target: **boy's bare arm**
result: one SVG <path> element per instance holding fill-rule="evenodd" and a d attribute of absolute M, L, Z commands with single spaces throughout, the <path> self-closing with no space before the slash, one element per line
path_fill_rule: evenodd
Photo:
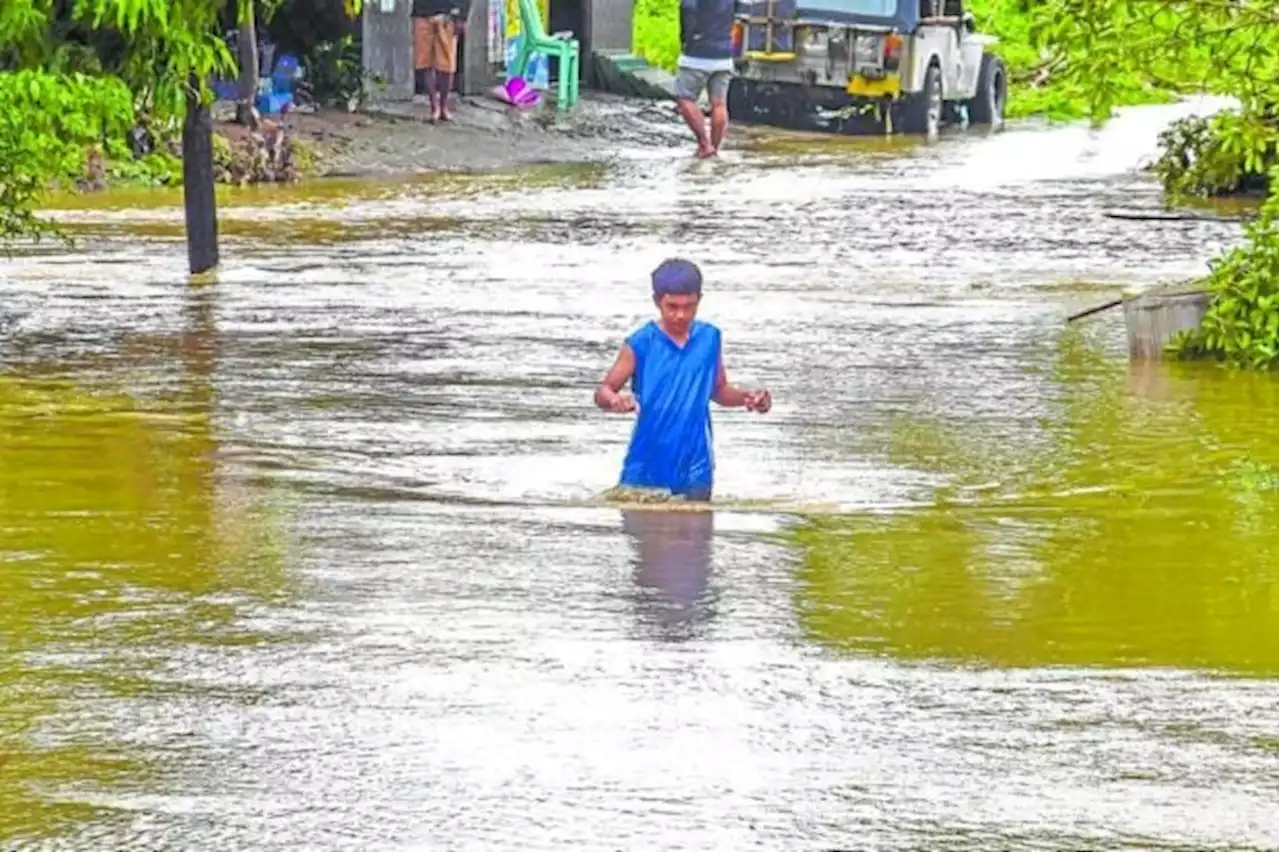
<path fill-rule="evenodd" d="M 603 410 L 618 413 L 633 412 L 636 408 L 635 399 L 629 394 L 622 392 L 622 388 L 631 380 L 635 369 L 635 356 L 629 345 L 624 343 L 615 361 L 595 391 L 594 400 L 596 405 Z"/>
<path fill-rule="evenodd" d="M 729 383 L 722 362 L 718 367 L 713 400 L 718 404 L 725 407 L 744 407 L 748 410 L 766 414 L 771 408 L 771 393 L 765 389 L 751 390 L 743 389 Z"/>

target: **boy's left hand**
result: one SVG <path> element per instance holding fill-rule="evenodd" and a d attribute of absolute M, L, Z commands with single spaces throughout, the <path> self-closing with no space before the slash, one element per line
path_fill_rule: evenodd
<path fill-rule="evenodd" d="M 760 389 L 749 392 L 745 395 L 744 403 L 747 410 L 762 414 L 767 413 L 771 407 L 771 393 L 766 389 Z"/>

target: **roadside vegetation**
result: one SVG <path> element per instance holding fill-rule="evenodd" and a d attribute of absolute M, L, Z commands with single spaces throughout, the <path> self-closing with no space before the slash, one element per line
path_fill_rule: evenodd
<path fill-rule="evenodd" d="M 974 15 L 979 31 L 1000 38 L 992 51 L 1004 58 L 1010 74 L 1010 94 L 1007 110 L 1008 117 L 1042 116 L 1052 120 L 1072 120 L 1088 117 L 1090 109 L 1088 82 L 1072 78 L 1066 71 L 1078 52 L 1074 44 L 1050 44 L 1046 36 L 1053 32 L 1053 11 L 1049 4 L 1028 0 L 968 0 L 966 6 Z M 1144 70 L 1117 70 L 1108 79 L 1113 106 L 1125 106 L 1169 102 L 1177 97 L 1170 88 L 1159 85 L 1157 75 Z"/>
<path fill-rule="evenodd" d="M 1236 106 L 1214 116 L 1178 121 L 1161 136 L 1162 156 L 1154 167 L 1172 204 L 1196 197 L 1265 193 L 1266 200 L 1246 230 L 1246 243 L 1212 262 L 1202 284 L 1211 294 L 1211 307 L 1200 330 L 1172 341 L 1172 352 L 1186 358 L 1211 357 L 1242 367 L 1274 369 L 1277 364 L 1278 263 L 1276 234 L 1277 184 L 1277 106 L 1280 102 L 1277 6 L 1268 0 L 1052 0 L 1040 8 L 1040 36 L 1048 49 L 1062 55 L 1061 76 L 1066 85 L 1079 87 L 1094 121 L 1108 118 L 1122 88 L 1115 83 L 1139 74 L 1172 93 L 1204 92 L 1231 98 Z"/>
<path fill-rule="evenodd" d="M 213 102 L 212 80 L 238 78 L 239 66 L 223 37 L 229 26 L 258 14 L 263 28 L 272 29 L 273 12 L 305 5 L 270 34 L 287 48 L 304 54 L 310 70 L 310 94 L 320 105 L 347 103 L 360 89 L 360 73 L 349 32 L 359 0 L 139 0 L 5 0 L 0 5 L 0 240 L 36 236 L 52 231 L 53 225 L 34 214 L 40 198 L 51 188 L 98 189 L 114 181 L 172 186 L 183 184 L 182 138 L 184 121 L 192 104 L 206 108 Z M 232 183 L 290 179 L 304 172 L 312 159 L 309 149 L 268 125 L 218 134 L 212 139 L 215 179 Z"/>
<path fill-rule="evenodd" d="M 1277 366 L 1278 338 L 1277 173 L 1278 29 L 1276 5 L 1258 0 L 1026 0 L 975 0 L 975 15 L 1002 40 L 1000 48 L 1010 66 L 1014 86 L 1010 106 L 1013 115 L 1041 114 L 1054 118 L 1086 117 L 1103 122 L 1117 106 L 1164 100 L 1193 92 L 1229 96 L 1237 105 L 1216 114 L 1177 120 L 1160 137 L 1160 156 L 1152 167 L 1171 205 L 1231 195 L 1248 195 L 1266 199 L 1246 231 L 1246 243 L 1214 260 L 1200 284 L 1211 293 L 1211 307 L 1200 329 L 1171 341 L 1172 353 L 1185 358 L 1213 358 L 1241 367 L 1273 369 Z"/>
<path fill-rule="evenodd" d="M 633 14 L 633 51 L 652 66 L 671 70 L 675 68 L 680 49 L 679 44 L 678 0 L 635 0 Z"/>

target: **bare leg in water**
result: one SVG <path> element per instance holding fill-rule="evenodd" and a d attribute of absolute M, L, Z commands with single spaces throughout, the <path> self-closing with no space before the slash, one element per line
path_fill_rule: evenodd
<path fill-rule="evenodd" d="M 725 100 L 712 100 L 711 105 L 711 118 L 710 145 L 713 154 L 718 154 L 726 134 L 728 122 L 727 106 Z"/>
<path fill-rule="evenodd" d="M 695 135 L 698 145 L 696 156 L 700 158 L 705 158 L 714 155 L 715 149 L 708 134 L 707 125 L 705 118 L 701 110 L 694 101 L 680 98 L 677 102 L 678 111 Z"/>

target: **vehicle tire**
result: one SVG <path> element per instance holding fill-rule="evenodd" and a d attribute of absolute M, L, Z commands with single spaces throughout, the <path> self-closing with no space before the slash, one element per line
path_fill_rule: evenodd
<path fill-rule="evenodd" d="M 932 59 L 927 69 L 922 90 L 907 99 L 903 116 L 903 129 L 905 133 L 923 134 L 931 138 L 937 136 L 943 120 L 944 106 L 942 95 L 942 83 L 941 70 L 937 60 Z"/>
<path fill-rule="evenodd" d="M 969 119 L 971 124 L 980 124 L 1000 128 L 1004 125 L 1008 86 L 1008 75 L 1006 66 L 1003 60 L 991 54 L 984 54 L 981 61 L 975 97 L 968 102 Z"/>

